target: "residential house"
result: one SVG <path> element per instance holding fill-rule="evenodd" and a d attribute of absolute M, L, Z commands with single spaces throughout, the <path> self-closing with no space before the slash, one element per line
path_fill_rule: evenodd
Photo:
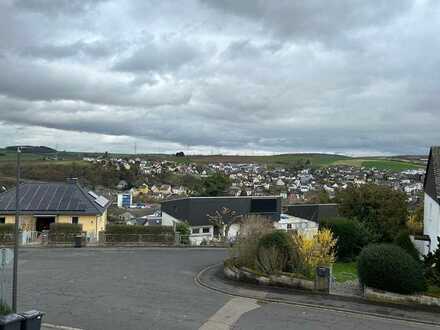
<path fill-rule="evenodd" d="M 431 148 L 428 161 L 424 185 L 424 235 L 429 239 L 430 243 L 425 252 L 434 252 L 439 246 L 440 243 L 437 238 L 440 237 L 440 146 L 436 146 Z"/>
<path fill-rule="evenodd" d="M 272 222 L 279 222 L 281 211 L 281 198 L 271 196 L 257 197 L 253 196 L 251 197 L 240 196 L 236 197 L 192 197 L 161 202 L 162 212 L 162 223 L 176 223 L 186 221 L 190 224 L 191 228 L 190 242 L 194 245 L 198 245 L 203 241 L 210 241 L 219 237 L 221 228 L 216 227 L 210 220 L 209 215 L 215 215 L 216 212 L 226 208 L 234 212 L 234 216 L 224 219 L 226 225 L 230 225 L 228 233 L 223 232 L 222 235 L 227 235 L 229 239 L 235 238 L 239 231 L 240 225 L 234 221 L 249 215 L 260 215 L 268 217 Z"/>
<path fill-rule="evenodd" d="M 105 230 L 107 222 L 107 210 L 111 202 L 104 197 L 98 195 L 91 191 L 88 191 L 74 180 L 69 180 L 68 182 L 58 183 L 21 183 L 19 187 L 20 199 L 20 217 L 19 221 L 20 229 L 25 235 L 30 232 L 41 232 L 50 229 L 50 223 L 66 223 L 81 224 L 83 230 L 91 240 L 97 240 L 99 232 Z M 6 192 L 0 194 L 0 223 L 15 223 L 16 193 L 16 189 L 14 188 Z"/>
<path fill-rule="evenodd" d="M 287 214 L 298 218 L 307 220 L 312 221 L 319 224 L 321 220 L 325 219 L 332 218 L 339 216 L 338 208 L 338 204 L 294 204 L 292 205 L 288 205 Z"/>

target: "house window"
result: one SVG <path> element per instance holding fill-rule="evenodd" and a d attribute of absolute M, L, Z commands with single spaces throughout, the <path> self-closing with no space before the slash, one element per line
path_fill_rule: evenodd
<path fill-rule="evenodd" d="M 200 232 L 200 228 L 193 228 L 192 231 L 193 234 L 199 234 Z"/>
<path fill-rule="evenodd" d="M 5 224 L 5 217 L 0 217 L 0 224 Z"/>
<path fill-rule="evenodd" d="M 287 229 L 292 229 L 292 224 L 287 224 Z"/>
<path fill-rule="evenodd" d="M 77 217 L 72 217 L 72 224 L 78 224 L 79 222 L 79 218 Z"/>
<path fill-rule="evenodd" d="M 203 227 L 203 233 L 210 233 L 210 228 L 208 227 Z"/>

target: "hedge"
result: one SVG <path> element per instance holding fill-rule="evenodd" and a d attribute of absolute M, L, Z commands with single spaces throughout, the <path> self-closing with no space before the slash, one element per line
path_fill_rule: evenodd
<path fill-rule="evenodd" d="M 364 247 L 371 242 L 372 238 L 370 233 L 365 226 L 365 225 L 354 219 L 342 218 L 332 218 L 321 221 L 320 225 L 320 229 L 327 228 L 331 230 L 337 239 L 336 252 L 337 259 L 341 261 L 348 261 L 352 260 L 358 256 L 362 249 Z"/>
<path fill-rule="evenodd" d="M 364 285 L 374 288 L 382 290 L 404 294 L 411 294 L 417 292 L 421 292 L 426 290 L 426 285 L 422 265 L 401 248 L 395 245 L 389 244 L 373 244 L 364 248 L 359 256 L 358 265 L 358 273 L 360 282 Z"/>
<path fill-rule="evenodd" d="M 118 225 L 114 224 L 112 225 L 108 225 L 105 232 L 106 240 L 108 242 L 174 242 L 175 239 L 174 228 L 170 226 L 149 226 L 127 225 Z"/>
<path fill-rule="evenodd" d="M 15 224 L 0 224 L 0 243 L 11 243 L 15 242 L 15 235 L 14 237 L 15 229 Z"/>
<path fill-rule="evenodd" d="M 49 237 L 49 241 L 54 242 L 73 242 L 76 235 L 83 233 L 82 232 L 82 224 L 58 223 L 51 223 L 49 232 L 48 237 Z"/>

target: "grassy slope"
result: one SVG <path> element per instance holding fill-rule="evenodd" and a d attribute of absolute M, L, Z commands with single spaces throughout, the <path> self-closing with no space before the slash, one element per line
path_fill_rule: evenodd
<path fill-rule="evenodd" d="M 211 162 L 236 163 L 257 163 L 264 164 L 275 167 L 289 167 L 299 161 L 309 161 L 313 167 L 322 167 L 336 165 L 346 165 L 358 167 L 365 167 L 390 170 L 395 171 L 401 171 L 407 169 L 411 169 L 424 168 L 424 165 L 410 159 L 401 160 L 396 157 L 391 158 L 377 157 L 373 157 L 353 158 L 345 156 L 330 154 L 285 154 L 266 156 L 245 156 L 223 155 L 200 155 L 183 157 L 176 157 L 172 155 L 162 155 L 138 155 L 138 157 L 151 160 L 156 159 L 174 161 L 180 163 L 187 163 L 192 162 L 203 165 Z M 23 163 L 31 162 L 33 165 L 46 164 L 70 164 L 74 161 L 79 162 L 86 153 L 65 152 L 61 152 L 57 155 L 64 160 L 57 161 L 44 161 L 45 155 L 22 153 L 22 159 Z M 14 162 L 16 158 L 15 152 L 7 151 L 0 148 L 0 164 L 8 162 Z M 134 155 L 117 155 L 121 157 L 131 157 Z"/>
<path fill-rule="evenodd" d="M 343 282 L 357 279 L 357 266 L 356 262 L 347 262 L 349 263 L 341 262 L 336 262 L 333 266 L 332 271 L 335 278 L 337 282 Z"/>
<path fill-rule="evenodd" d="M 417 163 L 413 163 L 408 161 L 392 160 L 385 159 L 381 158 L 353 158 L 349 159 L 342 160 L 334 162 L 334 165 L 347 165 L 356 167 L 360 167 L 375 168 L 381 170 L 401 171 L 409 169 L 416 169 L 425 168 L 425 165 Z"/>

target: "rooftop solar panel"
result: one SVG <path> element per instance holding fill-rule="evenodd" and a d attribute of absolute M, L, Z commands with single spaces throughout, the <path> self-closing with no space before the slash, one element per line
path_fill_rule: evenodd
<path fill-rule="evenodd" d="M 96 203 L 102 207 L 105 207 L 109 201 L 104 197 L 103 196 L 99 196 L 96 200 Z"/>

